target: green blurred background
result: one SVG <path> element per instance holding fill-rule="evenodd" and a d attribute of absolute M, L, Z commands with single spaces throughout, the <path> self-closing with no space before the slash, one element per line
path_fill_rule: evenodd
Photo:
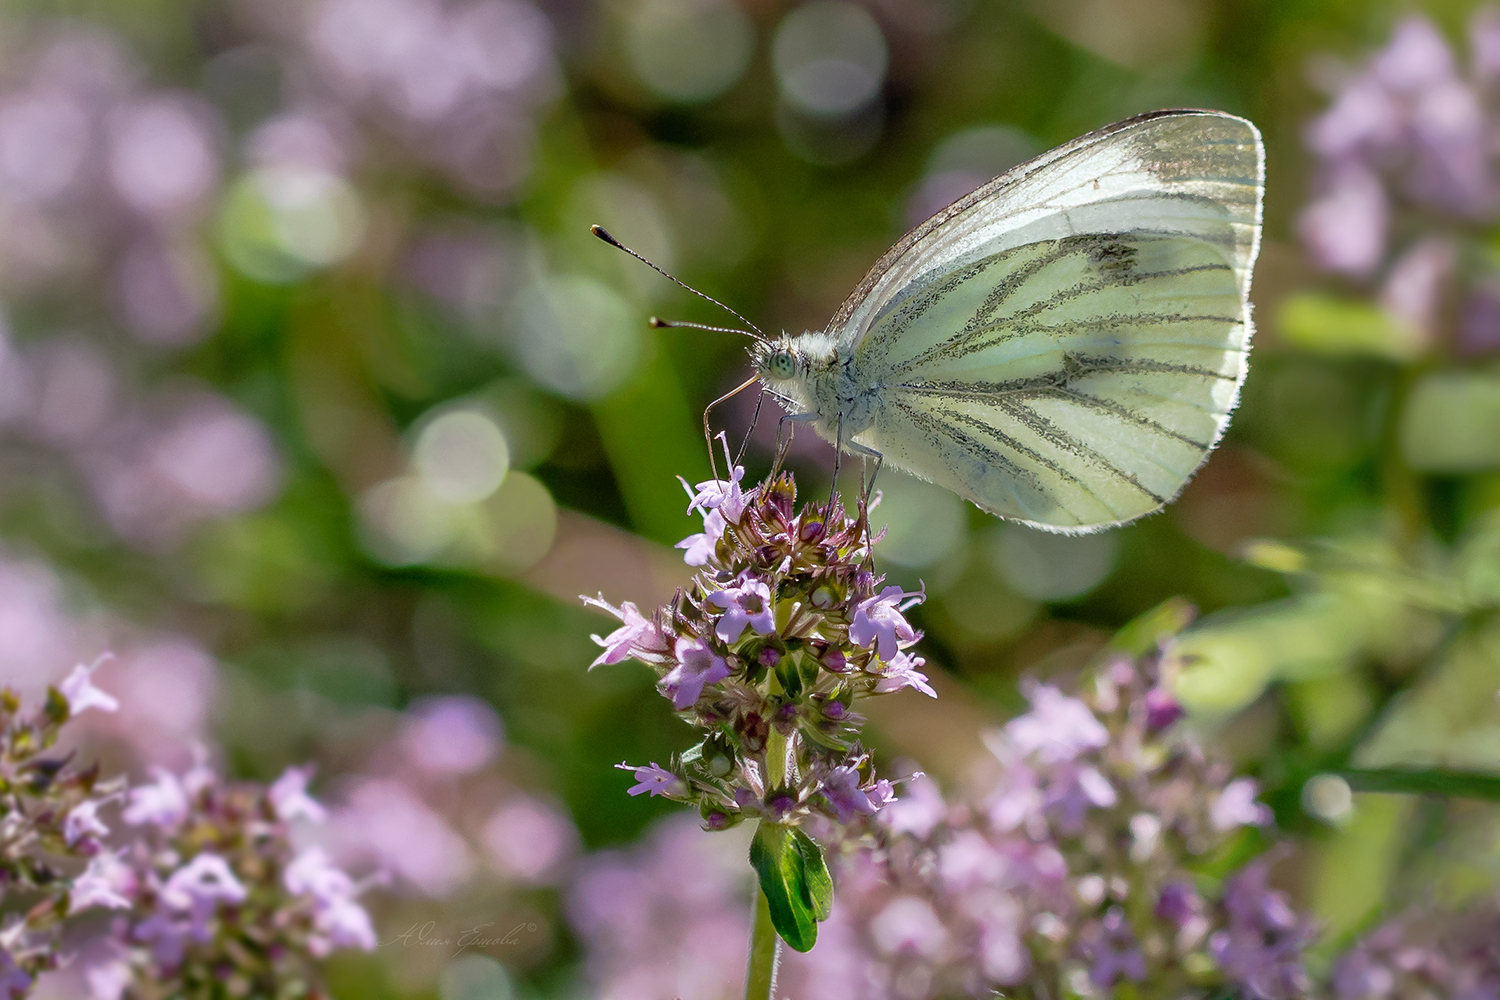
<path fill-rule="evenodd" d="M 916 480 L 884 473 L 884 570 L 930 594 L 915 616 L 942 698 L 891 698 L 874 716 L 874 745 L 961 785 L 979 748 L 978 730 L 1018 708 L 1017 676 L 1075 671 L 1127 620 L 1178 594 L 1207 616 L 1181 646 L 1182 698 L 1265 783 L 1282 825 L 1311 839 L 1300 896 L 1340 930 L 1364 921 L 1443 824 L 1403 798 L 1308 804 L 1307 779 L 1350 762 L 1500 768 L 1500 633 L 1487 610 L 1500 600 L 1500 346 L 1465 348 L 1455 334 L 1458 290 L 1500 250 L 1492 216 L 1403 215 L 1393 245 L 1440 233 L 1462 250 L 1421 321 L 1391 306 L 1382 266 L 1354 279 L 1323 274 L 1299 243 L 1297 219 L 1314 183 L 1303 131 L 1347 75 L 1412 11 L 1424 11 L 1462 54 L 1473 5 L 1274 0 L 896 0 L 800 4 L 759 0 L 124 0 L 10 3 L 0 19 L 0 287 L 8 326 L 0 370 L 0 618 L 16 637 L 0 668 L 22 685 L 61 673 L 63 655 L 174 642 L 201 658 L 199 695 L 181 732 L 219 748 L 236 771 L 263 778 L 304 757 L 319 761 L 328 789 L 415 698 L 462 692 L 494 704 L 506 728 L 506 780 L 566 807 L 588 850 L 630 841 L 669 805 L 627 798 L 615 761 L 664 760 L 691 739 L 641 668 L 585 669 L 608 622 L 585 611 L 577 594 L 658 603 L 688 576 L 671 544 L 696 530 L 676 477 L 707 478 L 703 407 L 749 374 L 743 342 L 733 335 L 647 328 L 648 315 L 720 324 L 728 318 L 588 235 L 593 222 L 770 330 L 820 329 L 873 260 L 908 227 L 987 177 L 1086 130 L 1161 106 L 1219 107 L 1257 122 L 1269 151 L 1264 244 L 1253 290 L 1259 329 L 1242 405 L 1223 444 L 1176 504 L 1161 514 L 1108 534 L 1067 539 L 1005 525 Z M 511 907 L 547 915 L 553 932 L 524 952 L 494 952 L 530 992 L 582 989 L 550 890 L 494 890 Z M 348 964 L 348 995 L 431 992 L 434 978 L 386 952 Z M 800 438 L 791 459 L 804 491 L 827 490 L 832 450 Z M 1463 855 L 1469 882 L 1494 876 L 1494 816 L 1479 809 L 1478 848 Z M 746 454 L 751 478 L 767 469 L 776 421 L 768 409 Z M 749 392 L 714 414 L 734 442 L 751 426 Z M 160 698 L 185 697 L 170 670 Z M 137 746 L 127 760 L 175 759 Z"/>

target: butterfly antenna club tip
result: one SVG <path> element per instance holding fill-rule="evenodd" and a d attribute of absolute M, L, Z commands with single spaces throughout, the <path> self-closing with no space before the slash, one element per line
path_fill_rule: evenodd
<path fill-rule="evenodd" d="M 595 224 L 590 226 L 590 230 L 593 235 L 605 242 L 620 249 L 629 251 L 600 225 Z"/>

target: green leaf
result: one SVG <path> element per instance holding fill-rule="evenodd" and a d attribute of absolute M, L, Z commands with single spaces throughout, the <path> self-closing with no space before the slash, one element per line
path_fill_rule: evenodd
<path fill-rule="evenodd" d="M 1437 473 L 1470 473 L 1500 467 L 1500 436 L 1493 431 L 1500 419 L 1500 378 L 1491 372 L 1461 370 L 1429 372 L 1414 386 L 1402 412 L 1399 438 L 1402 456 L 1413 469 Z"/>
<path fill-rule="evenodd" d="M 1352 790 L 1361 791 L 1440 795 L 1451 797 L 1482 799 L 1500 802 L 1500 776 L 1492 773 L 1438 769 L 1352 769 L 1338 772 L 1348 783 Z"/>
<path fill-rule="evenodd" d="M 1110 641 L 1109 650 L 1133 656 L 1140 656 L 1152 652 L 1163 638 L 1176 633 L 1191 623 L 1196 614 L 1196 607 L 1183 597 L 1173 597 L 1125 624 Z"/>
<path fill-rule="evenodd" d="M 801 830 L 793 830 L 792 837 L 803 867 L 803 881 L 808 893 L 808 900 L 816 920 L 820 922 L 828 919 L 832 911 L 834 891 L 833 886 L 820 846 Z"/>
<path fill-rule="evenodd" d="M 805 879 L 805 862 L 788 827 L 762 821 L 751 844 L 750 861 L 758 876 L 761 888 L 767 899 L 773 925 L 780 936 L 789 946 L 800 952 L 808 952 L 813 946 L 817 937 L 816 916 Z"/>
<path fill-rule="evenodd" d="M 1374 303 L 1357 299 L 1344 299 L 1317 292 L 1303 292 L 1287 296 L 1281 304 L 1276 324 L 1285 342 L 1312 352 L 1336 356 L 1376 356 L 1398 361 L 1409 361 L 1422 353 L 1428 345 L 1421 331 L 1395 317 Z"/>

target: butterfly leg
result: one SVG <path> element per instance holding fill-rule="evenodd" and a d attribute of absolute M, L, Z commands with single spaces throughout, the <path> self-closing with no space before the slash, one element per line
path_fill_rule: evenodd
<path fill-rule="evenodd" d="M 837 483 L 840 470 L 843 450 L 842 425 L 842 418 L 835 424 L 834 461 L 832 480 L 826 514 L 827 519 L 831 521 L 834 503 L 837 493 Z"/>
<path fill-rule="evenodd" d="M 710 426 L 710 414 L 713 409 L 755 383 L 758 379 L 758 375 L 749 379 L 729 392 L 711 402 L 705 409 L 703 416 L 703 429 L 709 454 L 711 471 L 714 480 L 719 480 L 716 461 L 712 446 L 713 437 Z"/>
<path fill-rule="evenodd" d="M 851 443 L 850 448 L 851 452 L 858 455 L 864 460 L 873 459 L 875 464 L 871 470 L 867 464 L 863 468 L 869 471 L 868 477 L 862 484 L 861 507 L 867 506 L 869 499 L 873 493 L 876 480 L 883 464 L 883 454 L 873 449 L 860 445 Z"/>
<path fill-rule="evenodd" d="M 852 441 L 848 445 L 851 454 L 858 455 L 863 460 L 874 459 L 874 468 L 867 481 L 862 483 L 862 490 L 857 507 L 860 526 L 866 538 L 870 536 L 870 528 L 868 517 L 869 501 L 872 494 L 875 482 L 883 462 L 883 453 Z M 873 550 L 867 550 L 867 560 L 873 561 Z"/>
<path fill-rule="evenodd" d="M 743 465 L 743 458 L 747 449 L 758 421 L 759 415 L 766 396 L 766 392 L 763 388 L 758 396 L 752 419 L 734 459 L 734 465 Z"/>
<path fill-rule="evenodd" d="M 811 422 L 817 419 L 817 415 L 812 413 L 801 413 L 799 414 L 785 414 L 781 417 L 778 425 L 777 448 L 771 471 L 767 479 L 774 479 L 778 474 L 789 450 L 792 438 L 792 434 L 795 424 Z"/>

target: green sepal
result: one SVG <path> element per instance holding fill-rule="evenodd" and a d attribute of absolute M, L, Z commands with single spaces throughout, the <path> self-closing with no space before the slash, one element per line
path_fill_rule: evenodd
<path fill-rule="evenodd" d="M 54 686 L 48 686 L 44 706 L 44 712 L 48 722 L 55 726 L 59 726 L 68 721 L 72 714 L 70 701 Z"/>
<path fill-rule="evenodd" d="M 809 740 L 829 749 L 844 752 L 850 751 L 853 742 L 840 738 L 836 733 L 824 732 L 815 722 L 805 721 L 799 727 L 799 731 Z"/>
<path fill-rule="evenodd" d="M 794 658 L 796 662 L 804 690 L 811 690 L 816 684 L 820 676 L 821 664 L 819 660 L 806 650 L 799 650 Z"/>
<path fill-rule="evenodd" d="M 830 874 L 826 865 L 821 847 L 800 829 L 793 829 L 792 838 L 796 849 L 801 858 L 804 882 L 815 919 L 820 922 L 828 919 L 832 911 L 834 891 Z"/>
<path fill-rule="evenodd" d="M 796 700 L 804 688 L 802 673 L 798 668 L 795 658 L 791 656 L 785 656 L 777 663 L 774 673 L 788 700 Z"/>
<path fill-rule="evenodd" d="M 815 944 L 817 935 L 815 907 L 807 885 L 805 858 L 790 828 L 762 821 L 750 846 L 750 863 L 757 873 L 761 889 L 767 900 L 773 926 L 782 939 L 794 950 L 807 953 Z"/>

